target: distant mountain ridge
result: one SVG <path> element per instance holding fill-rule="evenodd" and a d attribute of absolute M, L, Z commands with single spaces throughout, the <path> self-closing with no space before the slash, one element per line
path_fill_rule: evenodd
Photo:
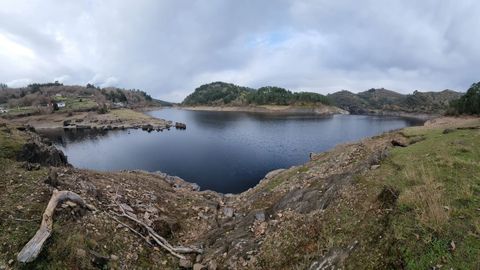
<path fill-rule="evenodd" d="M 424 92 L 414 91 L 413 94 L 402 94 L 382 88 L 380 89 L 371 89 L 356 94 L 345 90 L 326 95 L 336 107 L 337 106 L 354 114 L 367 114 L 385 112 L 387 111 L 394 112 L 431 114 L 443 114 L 448 109 L 451 102 L 460 98 L 464 94 L 451 90 L 445 90 L 438 92 Z"/>
<path fill-rule="evenodd" d="M 403 94 L 390 90 L 382 88 L 378 89 L 373 88 L 356 94 L 346 90 L 339 91 L 325 96 L 317 93 L 307 92 L 292 92 L 284 88 L 269 86 L 256 89 L 223 82 L 214 82 L 197 87 L 194 92 L 187 96 L 181 104 L 185 106 L 208 106 L 212 107 L 231 106 L 274 105 L 292 105 L 296 106 L 315 105 L 333 105 L 339 108 L 354 114 L 400 114 L 404 113 L 409 114 L 442 114 L 446 112 L 449 107 L 451 102 L 459 99 L 464 94 L 462 93 L 450 90 L 444 90 L 440 92 L 423 92 L 415 91 L 411 94 Z"/>

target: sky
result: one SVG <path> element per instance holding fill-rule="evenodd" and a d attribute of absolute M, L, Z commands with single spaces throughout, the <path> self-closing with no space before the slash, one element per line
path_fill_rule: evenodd
<path fill-rule="evenodd" d="M 355 92 L 382 87 L 404 93 L 450 89 L 465 91 L 472 83 L 480 80 L 478 69 L 480 58 L 480 1 L 472 0 L 363 0 L 244 0 L 240 1 L 220 0 L 81 0 L 74 1 L 55 0 L 0 0 L 0 82 L 17 88 L 33 82 L 52 82 L 57 80 L 66 84 L 83 85 L 90 83 L 103 87 L 112 86 L 145 90 L 155 98 L 178 102 L 200 85 L 215 81 L 224 81 L 255 88 L 270 85 L 283 87 L 296 91 L 310 91 L 324 94 L 346 89 Z"/>

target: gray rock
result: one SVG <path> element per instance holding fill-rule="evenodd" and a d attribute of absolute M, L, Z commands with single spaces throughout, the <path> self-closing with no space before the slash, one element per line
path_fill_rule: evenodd
<path fill-rule="evenodd" d="M 201 264 L 197 263 L 193 265 L 193 270 L 205 270 L 207 269 L 206 266 L 205 266 Z"/>
<path fill-rule="evenodd" d="M 184 259 L 180 259 L 179 264 L 180 268 L 187 269 L 191 269 L 192 267 L 192 262 L 190 260 Z"/>
<path fill-rule="evenodd" d="M 200 186 L 198 184 L 194 183 L 192 183 L 191 186 L 193 191 L 200 191 Z"/>
<path fill-rule="evenodd" d="M 379 165 L 373 165 L 369 168 L 372 170 L 375 170 L 379 168 L 381 166 Z"/>
<path fill-rule="evenodd" d="M 234 215 L 234 209 L 229 207 L 223 209 L 223 214 L 227 217 L 233 217 Z"/>
<path fill-rule="evenodd" d="M 255 220 L 257 220 L 261 222 L 264 222 L 265 220 L 265 213 L 263 212 L 259 212 L 255 214 Z"/>
<path fill-rule="evenodd" d="M 208 270 L 217 270 L 218 268 L 218 263 L 217 265 L 216 261 L 213 260 L 209 262 L 208 265 Z"/>
<path fill-rule="evenodd" d="M 442 131 L 444 132 L 441 133 L 446 134 L 451 133 L 455 131 L 455 129 L 452 129 L 448 128 Z"/>
<path fill-rule="evenodd" d="M 279 169 L 271 171 L 265 175 L 265 179 L 269 179 L 274 177 L 280 173 L 286 170 L 284 169 Z"/>

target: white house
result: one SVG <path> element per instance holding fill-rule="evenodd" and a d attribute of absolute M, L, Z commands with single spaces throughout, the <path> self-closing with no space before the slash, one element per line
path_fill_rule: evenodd
<path fill-rule="evenodd" d="M 58 102 L 57 104 L 58 108 L 64 108 L 66 106 L 65 102 Z"/>
<path fill-rule="evenodd" d="M 125 107 L 125 103 L 121 102 L 116 102 L 112 105 L 115 105 L 113 106 L 117 108 L 121 108 Z"/>

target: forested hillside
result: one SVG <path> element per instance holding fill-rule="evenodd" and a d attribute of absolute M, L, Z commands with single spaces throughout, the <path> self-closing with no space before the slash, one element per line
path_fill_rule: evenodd
<path fill-rule="evenodd" d="M 305 92 L 292 92 L 286 89 L 278 87 L 268 86 L 255 89 L 222 82 L 213 82 L 215 83 L 206 84 L 199 87 L 191 94 L 185 98 L 182 104 L 187 106 L 196 105 L 221 106 L 227 105 L 234 106 L 261 105 L 295 105 L 330 104 L 329 100 L 323 95 L 317 93 Z"/>

